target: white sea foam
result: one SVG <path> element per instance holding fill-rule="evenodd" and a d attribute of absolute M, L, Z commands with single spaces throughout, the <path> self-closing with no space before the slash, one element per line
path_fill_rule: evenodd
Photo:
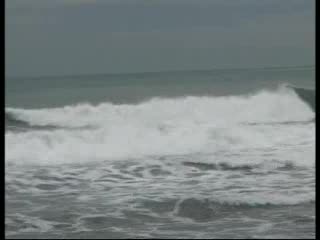
<path fill-rule="evenodd" d="M 134 105 L 125 104 L 119 105 L 108 103 L 103 103 L 95 106 L 88 104 L 83 104 L 67 106 L 61 108 L 39 109 L 25 109 L 7 108 L 6 112 L 14 116 L 15 119 L 25 121 L 31 125 L 42 126 L 51 125 L 67 127 L 104 126 L 117 124 L 138 123 L 146 125 L 154 125 L 160 123 L 180 122 L 191 123 L 193 122 L 215 124 L 245 122 L 268 122 L 291 121 L 302 121 L 311 119 L 314 114 L 305 103 L 301 101 L 293 91 L 281 88 L 275 92 L 262 91 L 254 95 L 222 97 L 188 97 L 173 99 L 162 99 L 156 98 L 146 102 Z"/>
<path fill-rule="evenodd" d="M 189 97 L 174 99 L 155 99 L 135 105 L 117 105 L 109 103 L 103 103 L 95 106 L 86 104 L 50 109 L 36 109 L 32 110 L 9 108 L 5 111 L 18 120 L 24 121 L 35 126 L 55 126 L 64 128 L 53 130 L 34 130 L 26 132 L 6 132 L 6 163 L 28 163 L 47 164 L 109 160 L 131 158 L 140 158 L 157 155 L 176 155 L 196 153 L 208 153 L 213 154 L 225 151 L 233 153 L 249 150 L 253 152 L 257 149 L 273 148 L 279 157 L 283 154 L 281 149 L 285 149 L 286 154 L 292 155 L 290 160 L 303 165 L 312 165 L 314 160 L 313 154 L 314 144 L 314 124 L 290 125 L 274 125 L 269 123 L 278 123 L 308 121 L 314 117 L 314 112 L 291 91 L 282 88 L 275 92 L 264 91 L 248 96 L 216 97 Z M 307 151 L 295 146 L 307 144 Z M 71 129 L 69 128 L 93 126 L 93 128 Z M 264 123 L 253 126 L 246 123 Z M 286 156 L 282 161 L 288 161 Z"/>

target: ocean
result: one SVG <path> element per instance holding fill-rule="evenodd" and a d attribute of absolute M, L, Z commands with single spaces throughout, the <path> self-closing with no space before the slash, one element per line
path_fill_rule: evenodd
<path fill-rule="evenodd" d="M 5 143 L 5 233 L 7 238 L 241 238 L 315 238 L 315 112 L 311 105 L 300 96 L 293 86 L 315 92 L 315 67 L 293 67 L 291 68 L 232 69 L 144 73 L 81 75 L 54 77 L 20 78 L 6 78 Z"/>

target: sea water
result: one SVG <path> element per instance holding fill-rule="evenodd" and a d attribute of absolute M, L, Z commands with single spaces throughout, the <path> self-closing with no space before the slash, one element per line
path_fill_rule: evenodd
<path fill-rule="evenodd" d="M 7 238 L 217 238 L 315 238 L 315 112 L 286 84 L 315 89 L 314 67 L 293 68 L 253 69 L 233 69 L 198 71 L 179 71 L 152 73 L 110 74 L 6 79 L 5 180 L 5 233 Z"/>

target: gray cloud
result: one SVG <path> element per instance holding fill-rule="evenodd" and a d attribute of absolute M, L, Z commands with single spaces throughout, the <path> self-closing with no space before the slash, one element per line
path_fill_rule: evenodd
<path fill-rule="evenodd" d="M 256 0 L 231 0 L 227 1 L 191 0 L 150 1 L 122 0 L 63 0 L 9 0 L 6 5 L 6 75 L 47 75 L 142 71 L 156 71 L 172 69 L 226 67 L 245 67 L 314 64 L 314 26 L 314 2 L 310 0 L 270 0 L 266 1 Z"/>

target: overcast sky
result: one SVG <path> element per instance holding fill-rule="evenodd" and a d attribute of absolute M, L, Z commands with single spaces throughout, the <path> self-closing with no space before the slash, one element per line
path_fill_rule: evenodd
<path fill-rule="evenodd" d="M 6 76 L 27 76 L 106 73 L 156 71 L 184 69 L 196 69 L 281 66 L 304 65 L 313 65 L 315 54 L 315 11 L 314 0 L 6 0 Z"/>

